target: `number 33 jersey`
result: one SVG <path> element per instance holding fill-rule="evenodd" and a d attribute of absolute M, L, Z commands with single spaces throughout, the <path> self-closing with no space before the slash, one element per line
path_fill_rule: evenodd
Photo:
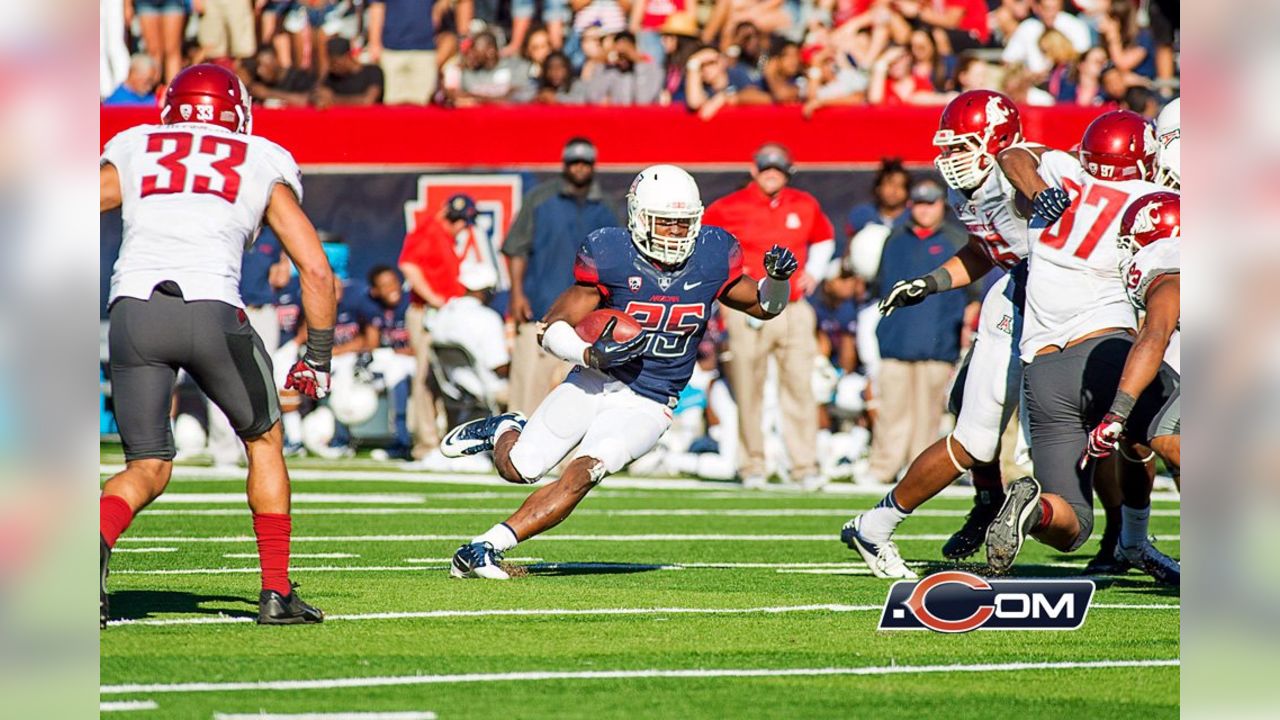
<path fill-rule="evenodd" d="M 106 145 L 99 163 L 113 165 L 119 176 L 122 201 L 123 243 L 112 273 L 109 303 L 120 297 L 149 298 L 156 284 L 171 280 L 180 287 L 186 300 L 216 300 L 243 308 L 238 288 L 243 253 L 255 240 L 275 183 L 285 183 L 301 201 L 302 189 L 299 168 L 287 150 L 264 138 L 240 134 L 204 123 L 179 123 L 168 125 L 141 125 L 119 133 Z"/>
<path fill-rule="evenodd" d="M 1026 294 L 1025 318 L 1020 353 L 1024 362 L 1031 362 L 1038 351 L 1053 344 L 1061 348 L 1074 339 L 1110 327 L 1136 329 L 1136 314 L 1127 296 L 1121 269 L 1122 253 L 1115 243 L 1121 218 L 1130 203 L 1149 193 L 1164 189 L 1160 186 L 1143 180 L 1107 181 L 1088 176 L 1074 156 L 1060 151 L 1049 151 L 1041 157 L 1039 173 L 1048 185 L 1066 189 L 1072 204 L 1057 222 L 1048 227 L 1036 227 L 1043 223 L 1033 217 L 1030 230 L 1031 252 Z"/>
<path fill-rule="evenodd" d="M 581 245 L 575 263 L 576 283 L 595 286 L 603 297 L 602 307 L 617 309 L 631 315 L 650 337 L 643 355 L 630 363 L 607 369 L 606 373 L 628 385 L 636 393 L 671 407 L 690 379 L 695 365 L 698 345 L 705 332 L 715 300 L 743 275 L 742 251 L 736 239 L 722 228 L 703 225 L 691 255 L 682 266 L 670 271 L 657 266 L 640 253 L 633 242 L 629 230 L 617 227 L 602 228 L 591 233 Z"/>

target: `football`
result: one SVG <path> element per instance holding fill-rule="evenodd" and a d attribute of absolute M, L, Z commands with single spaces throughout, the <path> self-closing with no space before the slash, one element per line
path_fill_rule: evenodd
<path fill-rule="evenodd" d="M 632 317 L 620 311 L 611 309 L 600 309 L 592 312 L 576 325 L 575 329 L 580 338 L 589 343 L 593 343 L 600 338 L 606 324 L 611 318 L 617 318 L 617 322 L 613 329 L 613 338 L 618 341 L 624 342 L 633 338 L 641 332 L 641 327 Z"/>

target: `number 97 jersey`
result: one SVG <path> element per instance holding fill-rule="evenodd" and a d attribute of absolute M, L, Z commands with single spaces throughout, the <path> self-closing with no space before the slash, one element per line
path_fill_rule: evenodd
<path fill-rule="evenodd" d="M 742 252 L 737 240 L 728 232 L 719 227 L 703 225 L 695 242 L 694 250 L 684 264 L 675 269 L 665 269 L 654 264 L 638 251 L 627 229 L 616 227 L 602 228 L 591 233 L 581 245 L 575 263 L 575 282 L 596 287 L 603 299 L 603 307 L 620 310 L 633 317 L 649 336 L 643 355 L 634 361 L 604 371 L 640 395 L 671 407 L 690 379 L 696 361 L 697 347 L 706 330 L 714 302 L 743 275 Z"/>
<path fill-rule="evenodd" d="M 301 201 L 302 189 L 299 169 L 289 152 L 265 138 L 236 133 L 207 123 L 178 123 L 166 125 L 141 125 L 119 133 L 106 145 L 99 163 L 112 165 L 118 173 L 122 199 L 123 243 L 111 277 L 110 302 L 120 297 L 149 298 L 155 285 L 166 280 L 178 284 L 186 300 L 218 300 L 239 307 L 244 307 L 238 291 L 242 254 L 256 238 L 275 183 L 284 183 Z"/>

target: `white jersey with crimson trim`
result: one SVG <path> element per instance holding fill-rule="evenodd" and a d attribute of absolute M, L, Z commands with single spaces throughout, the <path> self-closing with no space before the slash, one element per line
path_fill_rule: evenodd
<path fill-rule="evenodd" d="M 1136 314 L 1128 299 L 1121 271 L 1122 254 L 1116 243 L 1121 217 L 1129 204 L 1147 194 L 1164 189 L 1144 180 L 1106 181 L 1087 175 L 1074 156 L 1058 151 L 1049 151 L 1041 157 L 1039 172 L 1047 184 L 1065 189 L 1073 202 L 1060 219 L 1050 227 L 1030 230 L 1030 261 L 1026 295 L 1025 319 L 1020 351 L 1023 362 L 1031 362 L 1039 350 L 1049 346 L 1065 347 L 1070 341 L 1105 328 L 1136 328 Z"/>
<path fill-rule="evenodd" d="M 1146 296 L 1153 282 L 1164 276 L 1180 274 L 1180 237 L 1176 236 L 1159 240 L 1144 247 L 1125 261 L 1122 270 L 1126 283 L 1126 291 L 1133 307 L 1142 312 L 1146 312 Z M 1180 327 L 1171 336 L 1164 358 L 1166 363 L 1180 374 Z"/>
<path fill-rule="evenodd" d="M 1015 201 L 1017 192 L 1005 175 L 997 169 L 990 172 L 985 180 L 968 196 L 952 187 L 948 191 L 948 202 L 969 233 L 982 241 L 982 248 L 990 259 L 1000 268 L 1009 270 L 1029 254 L 1028 237 L 1028 221 L 1018 213 Z"/>
<path fill-rule="evenodd" d="M 239 287 L 242 253 L 255 241 L 274 185 L 284 182 L 301 201 L 302 193 L 300 170 L 289 152 L 265 138 L 240 134 L 206 123 L 179 123 L 168 125 L 141 125 L 118 133 L 105 147 L 99 163 L 116 167 L 122 196 L 123 243 L 112 273 L 109 303 L 120 297 L 149 298 L 155 285 L 167 280 L 178 284 L 186 300 L 217 300 L 242 308 Z"/>

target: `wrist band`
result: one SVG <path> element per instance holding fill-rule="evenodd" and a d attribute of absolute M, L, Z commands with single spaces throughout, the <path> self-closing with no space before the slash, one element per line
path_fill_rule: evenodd
<path fill-rule="evenodd" d="M 776 316 L 782 312 L 787 305 L 790 293 L 789 281 L 779 280 L 767 276 L 758 283 L 758 300 L 761 307 L 766 313 Z"/>
<path fill-rule="evenodd" d="M 562 319 L 551 324 L 543 331 L 542 346 L 546 351 L 554 356 L 571 363 L 581 365 L 585 363 L 584 353 L 591 345 L 579 337 L 575 329 Z"/>
<path fill-rule="evenodd" d="M 334 337 L 334 331 L 332 327 L 325 329 L 317 329 L 308 327 L 306 346 L 306 358 L 308 363 L 318 368 L 327 369 L 331 360 Z"/>
<path fill-rule="evenodd" d="M 1109 412 L 1122 418 L 1127 418 L 1132 411 L 1136 403 L 1136 398 L 1122 391 L 1118 390 L 1112 403 Z"/>

